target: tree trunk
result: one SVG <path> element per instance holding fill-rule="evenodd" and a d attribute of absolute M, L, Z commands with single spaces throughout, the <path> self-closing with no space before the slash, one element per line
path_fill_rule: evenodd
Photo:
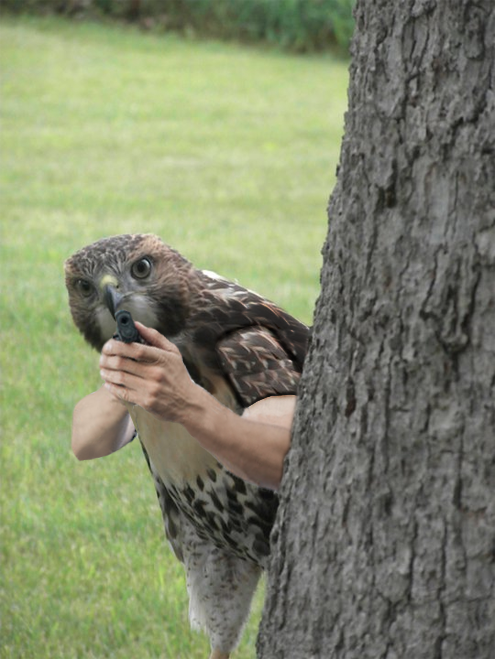
<path fill-rule="evenodd" d="M 323 251 L 322 290 L 317 306 L 312 342 L 302 379 L 292 447 L 286 466 L 279 517 L 272 539 L 273 551 L 264 616 L 257 648 L 262 659 L 354 658 L 359 659 L 493 659 L 495 650 L 495 5 L 493 0 L 473 2 L 457 0 L 358 1 L 346 125 L 338 181 L 329 206 L 329 234 Z"/>

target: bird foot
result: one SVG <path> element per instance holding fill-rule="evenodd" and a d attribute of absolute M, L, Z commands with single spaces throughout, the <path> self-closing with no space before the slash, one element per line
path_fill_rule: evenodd
<path fill-rule="evenodd" d="M 210 655 L 210 659 L 229 659 L 230 655 L 230 653 L 225 653 L 217 649 L 213 649 Z"/>

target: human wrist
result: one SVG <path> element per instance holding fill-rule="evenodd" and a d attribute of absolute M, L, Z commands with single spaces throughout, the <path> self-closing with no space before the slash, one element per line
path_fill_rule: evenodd
<path fill-rule="evenodd" d="M 178 420 L 190 434 L 201 440 L 209 438 L 215 434 L 215 430 L 221 422 L 220 418 L 224 412 L 229 411 L 224 407 L 210 394 L 200 386 L 194 383 L 193 385 L 194 389 L 190 392 L 187 399 L 188 403 L 184 407 Z"/>
<path fill-rule="evenodd" d="M 203 417 L 207 414 L 208 408 L 208 402 L 209 394 L 201 387 L 192 381 L 186 392 L 182 394 L 182 404 L 177 413 L 176 421 L 189 430 L 197 425 L 201 423 Z"/>

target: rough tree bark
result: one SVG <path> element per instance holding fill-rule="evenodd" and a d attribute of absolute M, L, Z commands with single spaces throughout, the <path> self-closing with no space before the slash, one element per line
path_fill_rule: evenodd
<path fill-rule="evenodd" d="M 491 0 L 362 0 L 358 0 L 346 126 L 337 185 L 329 205 L 329 234 L 323 251 L 322 290 L 317 306 L 312 342 L 302 381 L 293 441 L 282 488 L 282 505 L 273 538 L 273 555 L 258 651 L 262 659 L 344 658 L 349 659 L 492 659 L 495 649 L 495 3 Z"/>

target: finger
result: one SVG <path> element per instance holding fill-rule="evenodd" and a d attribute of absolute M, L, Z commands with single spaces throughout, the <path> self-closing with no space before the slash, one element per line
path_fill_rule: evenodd
<path fill-rule="evenodd" d="M 127 351 L 127 346 L 132 344 L 126 344 L 122 342 L 114 340 L 115 339 L 110 339 L 104 344 L 101 352 L 102 354 L 111 355 L 119 354 L 122 356 L 126 356 L 125 354 Z"/>
<path fill-rule="evenodd" d="M 124 389 L 130 394 L 136 393 L 142 388 L 143 378 L 141 378 L 137 375 L 130 374 L 121 370 L 111 370 L 102 368 L 104 369 L 100 369 L 100 374 L 105 383 L 116 387 L 120 390 L 121 396 Z"/>
<path fill-rule="evenodd" d="M 130 392 L 123 387 L 118 386 L 108 382 L 105 382 L 104 386 L 106 390 L 118 400 L 122 402 L 127 402 L 131 403 L 130 396 Z"/>
<path fill-rule="evenodd" d="M 166 351 L 177 352 L 176 346 L 155 329 L 148 327 L 137 321 L 135 322 L 136 326 L 141 336 L 149 345 Z"/>
<path fill-rule="evenodd" d="M 129 358 L 134 358 L 136 353 L 136 348 L 143 344 L 129 343 L 129 344 L 113 339 L 111 339 L 105 343 L 102 349 L 102 354 L 112 355 L 116 355 Z"/>
<path fill-rule="evenodd" d="M 119 401 L 143 407 L 145 410 L 146 402 L 151 400 L 149 394 L 143 392 L 142 388 L 135 389 L 130 386 L 126 386 L 115 383 L 111 381 L 105 381 L 103 387 Z"/>
<path fill-rule="evenodd" d="M 142 377 L 144 377 L 144 373 L 143 369 L 145 369 L 147 364 L 146 362 L 139 362 L 134 359 L 116 355 L 107 355 L 103 354 L 100 356 L 99 363 L 100 369 L 104 369 L 110 371 L 119 371 Z"/>
<path fill-rule="evenodd" d="M 151 363 L 156 362 L 159 358 L 159 352 L 156 347 L 135 343 L 126 344 L 126 343 L 111 339 L 102 347 L 102 356 L 114 356 L 134 361 Z"/>

